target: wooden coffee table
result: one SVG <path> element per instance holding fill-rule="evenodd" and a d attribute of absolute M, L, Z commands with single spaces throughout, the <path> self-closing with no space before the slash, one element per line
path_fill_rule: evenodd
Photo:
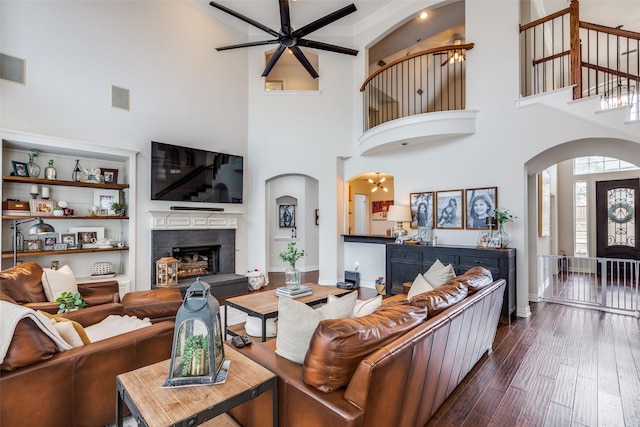
<path fill-rule="evenodd" d="M 260 318 L 262 323 L 262 342 L 266 341 L 266 327 L 267 319 L 277 317 L 278 313 L 278 302 L 280 297 L 275 294 L 275 290 L 270 290 L 225 299 L 225 323 L 226 333 L 233 336 L 244 334 L 244 324 L 234 325 L 228 325 L 227 320 L 228 307 L 233 307 L 252 316 Z M 353 290 L 339 289 L 334 286 L 326 286 L 313 283 L 305 283 L 303 284 L 312 288 L 313 294 L 295 299 L 308 305 L 312 305 L 326 302 L 329 295 L 342 296 Z"/>
<path fill-rule="evenodd" d="M 273 415 L 272 426 L 278 426 L 278 405 L 277 376 L 225 343 L 225 358 L 231 362 L 225 384 L 216 384 L 167 388 L 163 389 L 162 385 L 168 376 L 170 359 L 116 376 L 117 391 L 116 418 L 118 427 L 123 426 L 124 404 L 128 407 L 139 426 L 159 427 L 174 426 L 195 426 L 216 418 L 215 425 L 235 425 L 234 421 L 226 412 L 242 403 L 246 402 L 267 391 L 272 390 Z"/>

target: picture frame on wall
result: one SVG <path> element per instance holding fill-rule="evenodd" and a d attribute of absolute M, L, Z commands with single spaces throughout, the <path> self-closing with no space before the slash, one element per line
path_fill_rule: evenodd
<path fill-rule="evenodd" d="M 295 205 L 279 205 L 279 228 L 295 228 Z"/>
<path fill-rule="evenodd" d="M 410 193 L 410 204 L 412 219 L 410 226 L 412 228 L 428 227 L 433 229 L 434 217 L 433 212 L 434 192 L 421 192 L 419 193 Z"/>
<path fill-rule="evenodd" d="M 443 229 L 463 229 L 463 190 L 449 190 L 445 191 L 436 191 L 436 228 Z"/>
<path fill-rule="evenodd" d="M 482 230 L 489 229 L 487 222 L 487 218 L 495 218 L 495 210 L 498 200 L 498 192 L 497 187 L 486 187 L 482 188 L 475 188 L 466 190 L 465 198 L 466 202 L 465 217 L 465 223 L 466 229 L 475 229 Z"/>
<path fill-rule="evenodd" d="M 393 200 L 378 200 L 371 202 L 371 220 L 376 221 L 387 221 L 387 215 L 389 207 L 394 204 Z"/>

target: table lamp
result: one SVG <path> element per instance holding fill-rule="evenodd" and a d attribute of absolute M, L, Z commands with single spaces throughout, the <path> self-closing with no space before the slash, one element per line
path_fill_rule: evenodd
<path fill-rule="evenodd" d="M 395 221 L 396 225 L 393 230 L 393 235 L 398 241 L 398 238 L 407 234 L 407 231 L 403 227 L 403 222 L 407 221 L 411 221 L 411 211 L 409 206 L 397 205 L 390 205 L 387 215 L 387 221 Z"/>
<path fill-rule="evenodd" d="M 17 265 L 17 255 L 18 247 L 17 243 L 18 225 L 30 222 L 35 220 L 37 222 L 30 228 L 29 233 L 31 235 L 37 235 L 51 233 L 55 232 L 54 227 L 49 224 L 43 222 L 43 220 L 39 217 L 35 218 L 30 218 L 22 220 L 14 220 L 12 228 L 13 228 L 13 266 Z"/>

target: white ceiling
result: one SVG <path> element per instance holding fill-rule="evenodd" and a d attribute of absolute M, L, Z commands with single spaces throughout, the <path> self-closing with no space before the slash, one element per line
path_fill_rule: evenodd
<path fill-rule="evenodd" d="M 415 44 L 418 39 L 422 41 L 435 36 L 439 46 L 451 43 L 454 33 L 460 32 L 464 25 L 464 15 L 463 0 L 457 1 L 440 3 L 430 9 L 432 17 L 426 21 L 412 19 L 370 50 L 370 62 L 375 63 L 380 59 Z M 382 9 L 397 0 L 299 0 L 290 2 L 290 10 L 293 29 L 299 28 L 324 16 L 352 3 L 356 5 L 357 11 L 309 35 L 308 38 L 323 41 L 322 36 L 327 34 L 343 36 L 351 36 L 355 25 L 375 14 L 382 12 Z M 640 32 L 640 0 L 580 0 L 580 20 L 612 27 L 623 25 L 623 29 Z M 221 4 L 277 31 L 280 29 L 278 0 L 216 0 Z M 248 35 L 247 40 L 236 40 L 240 43 L 256 39 L 256 34 L 264 35 L 267 41 L 272 36 L 209 5 L 209 0 L 190 0 L 199 7 Z M 569 0 L 531 0 L 534 18 L 550 14 L 569 6 Z"/>

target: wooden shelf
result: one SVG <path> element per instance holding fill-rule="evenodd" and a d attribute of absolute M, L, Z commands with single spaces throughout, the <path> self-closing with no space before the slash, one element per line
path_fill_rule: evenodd
<path fill-rule="evenodd" d="M 114 215 L 104 216 L 66 216 L 41 215 L 31 215 L 27 216 L 15 215 L 2 215 L 2 219 L 13 220 L 31 219 L 40 218 L 44 221 L 55 220 L 127 220 L 130 218 L 127 216 L 118 216 Z"/>
<path fill-rule="evenodd" d="M 3 176 L 2 178 L 4 182 L 22 183 L 29 184 L 39 184 L 57 186 L 82 187 L 87 188 L 113 189 L 122 190 L 130 188 L 128 184 L 103 183 L 81 182 L 62 180 L 52 180 L 41 178 L 37 178 L 13 176 Z"/>
<path fill-rule="evenodd" d="M 88 253 L 105 252 L 124 251 L 128 251 L 129 247 L 126 246 L 121 248 L 116 247 L 112 248 L 106 248 L 77 249 L 57 250 L 48 251 L 26 252 L 18 252 L 17 255 L 18 258 L 29 257 L 36 257 L 53 255 L 66 254 L 79 254 Z M 8 259 L 13 258 L 13 252 L 9 252 L 3 251 L 1 257 L 3 259 Z"/>

